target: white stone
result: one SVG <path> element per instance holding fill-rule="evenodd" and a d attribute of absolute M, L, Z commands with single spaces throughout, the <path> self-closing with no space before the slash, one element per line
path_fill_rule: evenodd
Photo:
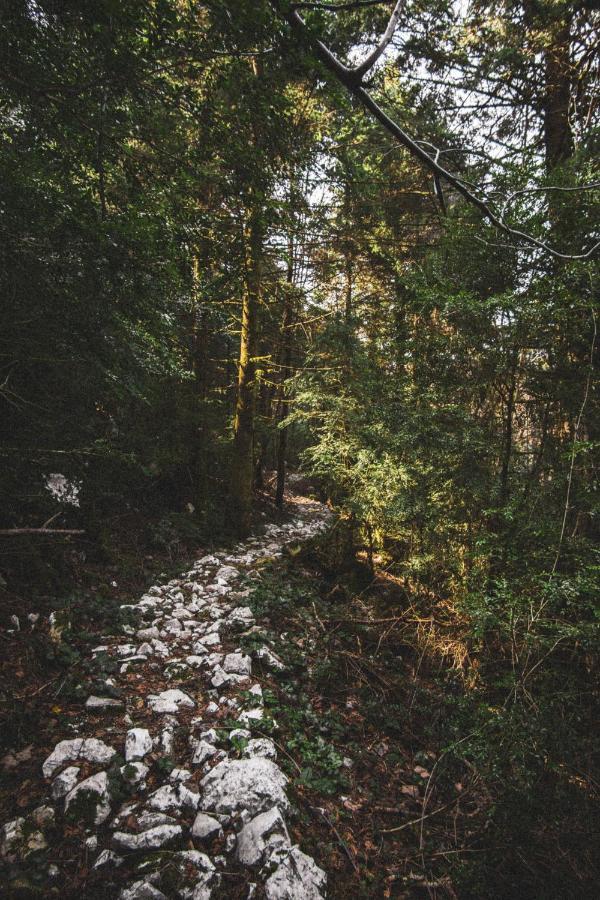
<path fill-rule="evenodd" d="M 148 704 L 153 711 L 161 714 L 168 713 L 172 714 L 178 712 L 181 707 L 193 708 L 197 704 L 186 694 L 178 689 L 171 689 L 156 695 L 148 695 Z"/>
<path fill-rule="evenodd" d="M 120 770 L 124 778 L 128 783 L 138 785 L 141 790 L 146 786 L 144 780 L 149 771 L 149 766 L 140 761 L 135 761 L 124 764 Z"/>
<path fill-rule="evenodd" d="M 186 808 L 190 808 L 196 810 L 199 804 L 200 798 L 198 794 L 191 791 L 181 784 L 174 785 L 164 785 L 149 796 L 147 805 L 149 808 L 163 812 L 172 809 L 180 810 Z"/>
<path fill-rule="evenodd" d="M 24 838 L 23 826 L 25 825 L 25 818 L 20 817 L 8 822 L 2 828 L 2 842 L 0 846 L 0 854 L 3 858 L 19 848 Z"/>
<path fill-rule="evenodd" d="M 243 866 L 257 866 L 266 861 L 274 849 L 290 848 L 291 844 L 288 832 L 284 821 L 279 809 L 274 808 L 257 816 L 241 829 L 237 837 L 236 858 Z"/>
<path fill-rule="evenodd" d="M 228 814 L 245 810 L 251 815 L 256 815 L 275 806 L 284 811 L 289 810 L 289 802 L 285 794 L 286 776 L 272 761 L 258 757 L 254 757 L 246 760 L 226 760 L 220 763 L 207 774 L 200 783 L 203 790 L 203 808 L 209 811 Z"/>
<path fill-rule="evenodd" d="M 87 794 L 96 795 L 97 799 L 93 801 L 90 796 L 90 801 L 95 803 L 96 807 L 95 818 L 94 817 L 95 824 L 100 824 L 104 822 L 110 814 L 110 801 L 108 777 L 107 772 L 100 772 L 84 780 L 74 788 L 66 795 L 65 802 L 65 811 L 67 812 L 75 800 L 81 795 Z"/>
<path fill-rule="evenodd" d="M 160 735 L 155 740 L 155 744 L 158 750 L 167 755 L 171 755 L 173 751 L 174 741 L 174 730 L 172 726 L 167 726 L 162 731 Z"/>
<path fill-rule="evenodd" d="M 82 739 L 82 738 L 61 741 L 43 764 L 42 769 L 44 776 L 49 779 L 55 771 L 66 763 L 82 759 L 90 762 L 104 765 L 111 761 L 116 754 L 115 750 L 102 741 L 95 738 Z"/>
<path fill-rule="evenodd" d="M 251 675 L 251 658 L 245 654 L 239 653 L 231 653 L 226 656 L 222 665 L 225 672 L 241 675 Z"/>
<path fill-rule="evenodd" d="M 161 825 L 174 825 L 178 824 L 176 819 L 163 813 L 155 812 L 145 810 L 136 816 L 137 822 L 139 827 L 143 832 Z"/>
<path fill-rule="evenodd" d="M 196 669 L 201 668 L 205 665 L 205 661 L 206 657 L 198 655 L 191 655 L 187 656 L 185 661 L 188 666 Z"/>
<path fill-rule="evenodd" d="M 266 666 L 276 671 L 281 671 L 285 670 L 285 666 L 281 659 L 269 648 L 266 645 L 256 651 L 256 657 L 262 661 Z"/>
<path fill-rule="evenodd" d="M 148 730 L 143 728 L 133 728 L 127 732 L 125 744 L 125 759 L 129 762 L 142 759 L 152 750 L 153 742 Z"/>
<path fill-rule="evenodd" d="M 169 778 L 170 783 L 182 783 L 188 780 L 192 777 L 192 773 L 190 770 L 183 768 L 176 768 L 171 771 Z"/>
<path fill-rule="evenodd" d="M 87 710 L 94 711 L 117 711 L 123 709 L 124 705 L 121 700 L 105 697 L 100 697 L 92 695 L 86 700 L 85 707 Z"/>
<path fill-rule="evenodd" d="M 255 621 L 254 615 L 249 607 L 237 607 L 228 615 L 226 621 L 229 627 L 242 629 L 247 628 L 253 625 Z"/>
<path fill-rule="evenodd" d="M 79 767 L 71 766 L 63 770 L 55 779 L 52 784 L 51 793 L 54 800 L 60 800 L 76 786 L 80 770 Z"/>
<path fill-rule="evenodd" d="M 207 656 L 206 661 L 207 666 L 213 668 L 218 665 L 222 663 L 224 657 L 222 653 L 216 652 L 212 652 Z"/>
<path fill-rule="evenodd" d="M 213 675 L 211 679 L 211 683 L 215 688 L 219 688 L 229 683 L 232 679 L 230 675 L 226 674 L 219 664 L 214 669 Z"/>
<path fill-rule="evenodd" d="M 248 741 L 248 744 L 243 748 L 242 755 L 245 757 L 260 757 L 272 760 L 277 760 L 277 751 L 274 742 L 267 738 L 256 738 Z"/>
<path fill-rule="evenodd" d="M 216 573 L 216 578 L 221 580 L 226 583 L 231 580 L 238 578 L 240 574 L 238 570 L 232 566 L 222 566 Z"/>
<path fill-rule="evenodd" d="M 141 879 L 128 887 L 122 889 L 118 895 L 118 900 L 167 900 L 166 896 L 159 890 L 150 883 Z"/>
<path fill-rule="evenodd" d="M 136 637 L 143 641 L 149 641 L 153 639 L 153 638 L 158 639 L 160 635 L 159 634 L 159 630 L 155 625 L 150 627 L 141 629 L 136 632 Z"/>
<path fill-rule="evenodd" d="M 264 714 L 262 708 L 255 708 L 243 711 L 238 717 L 238 721 L 246 725 L 253 721 L 259 721 L 263 718 Z"/>
<path fill-rule="evenodd" d="M 128 834 L 124 832 L 114 832 L 112 839 L 112 843 L 116 850 L 125 851 L 140 851 L 157 850 L 171 843 L 182 836 L 182 830 L 180 825 L 159 825 L 138 834 Z"/>
<path fill-rule="evenodd" d="M 205 761 L 211 757 L 217 752 L 215 747 L 207 741 L 203 740 L 199 740 L 195 746 L 191 764 L 198 765 L 202 765 Z"/>
<path fill-rule="evenodd" d="M 223 834 L 220 822 L 214 818 L 200 811 L 196 817 L 192 826 L 191 833 L 193 837 L 199 840 L 207 840 L 212 839 Z"/>
<path fill-rule="evenodd" d="M 106 865 L 113 865 L 116 867 L 120 866 L 123 862 L 123 858 L 120 857 L 111 850 L 105 849 L 99 855 L 93 867 L 95 870 Z"/>
<path fill-rule="evenodd" d="M 203 637 L 202 642 L 205 647 L 214 646 L 219 645 L 221 641 L 218 632 L 212 632 Z"/>
<path fill-rule="evenodd" d="M 294 847 L 276 870 L 265 883 L 265 895 L 268 900 L 322 900 L 327 880 L 325 872 L 317 866 L 313 859 Z"/>

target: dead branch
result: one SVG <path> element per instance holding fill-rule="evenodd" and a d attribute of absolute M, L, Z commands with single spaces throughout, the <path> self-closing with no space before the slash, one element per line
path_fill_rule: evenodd
<path fill-rule="evenodd" d="M 38 528 L 26 528 L 0 529 L 0 536 L 33 535 L 72 535 L 83 534 L 86 532 L 82 529 L 54 529 L 42 527 Z"/>
<path fill-rule="evenodd" d="M 302 40 L 309 43 L 318 59 L 383 127 L 392 137 L 425 165 L 436 176 L 450 185 L 473 206 L 496 228 L 519 241 L 540 249 L 556 258 L 568 260 L 589 259 L 600 247 L 600 240 L 582 254 L 563 253 L 553 248 L 543 240 L 506 224 L 501 215 L 466 186 L 465 182 L 445 168 L 431 156 L 383 110 L 363 85 L 362 76 L 369 70 L 364 67 L 369 61 L 369 69 L 389 44 L 393 36 L 389 34 L 390 27 L 396 28 L 401 5 L 400 0 L 396 4 L 382 40 L 376 49 L 365 61 L 355 68 L 344 65 L 327 46 L 308 29 L 304 20 L 295 7 L 287 5 L 285 0 L 270 0 L 272 6 Z"/>

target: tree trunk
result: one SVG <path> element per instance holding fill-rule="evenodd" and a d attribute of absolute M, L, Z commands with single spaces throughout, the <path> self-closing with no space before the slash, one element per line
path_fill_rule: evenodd
<path fill-rule="evenodd" d="M 285 393 L 285 382 L 291 376 L 292 356 L 292 328 L 294 317 L 294 290 L 293 286 L 294 274 L 294 237 L 292 233 L 288 243 L 288 255 L 287 276 L 285 288 L 284 305 L 282 327 L 281 375 L 279 389 L 279 400 L 277 408 L 277 422 L 278 430 L 276 458 L 276 470 L 277 474 L 276 491 L 276 506 L 282 509 L 285 489 L 287 447 L 288 440 L 287 429 L 281 425 L 286 416 Z"/>
<path fill-rule="evenodd" d="M 556 23 L 549 29 L 550 33 L 544 53 L 545 87 L 543 107 L 544 123 L 544 139 L 546 166 L 549 172 L 568 159 L 573 150 L 573 137 L 569 118 L 571 89 L 570 43 L 571 37 L 571 14 L 567 13 L 568 19 Z"/>
<path fill-rule="evenodd" d="M 209 380 L 208 362 L 209 318 L 207 310 L 203 307 L 201 295 L 201 260 L 196 256 L 193 261 L 193 292 L 192 325 L 192 362 L 194 377 L 194 386 L 196 406 L 198 413 L 196 434 L 192 459 L 193 466 L 194 502 L 196 516 L 200 521 L 204 521 L 208 506 L 208 486 L 207 481 L 209 462 L 207 453 L 208 445 L 208 433 L 206 419 L 206 403 Z M 203 261 L 205 266 L 209 267 L 209 255 L 208 248 L 204 248 L 205 252 Z"/>
<path fill-rule="evenodd" d="M 256 360 L 258 343 L 258 326 L 262 281 L 263 227 L 260 212 L 254 209 L 244 233 L 246 258 L 246 282 L 243 300 L 238 371 L 238 381 L 234 428 L 234 437 L 230 492 L 230 507 L 233 529 L 241 536 L 247 535 L 251 528 L 254 471 L 253 456 L 256 379 Z"/>

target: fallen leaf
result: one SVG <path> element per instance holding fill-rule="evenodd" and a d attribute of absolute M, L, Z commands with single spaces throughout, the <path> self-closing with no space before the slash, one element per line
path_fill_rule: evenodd
<path fill-rule="evenodd" d="M 401 787 L 401 793 L 402 793 L 415 799 L 419 799 L 420 795 L 418 786 L 414 785 L 405 785 Z"/>

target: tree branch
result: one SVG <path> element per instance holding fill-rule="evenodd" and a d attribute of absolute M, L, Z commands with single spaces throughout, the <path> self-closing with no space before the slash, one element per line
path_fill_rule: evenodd
<path fill-rule="evenodd" d="M 399 20 L 404 0 L 397 0 L 382 39 L 375 49 L 365 58 L 361 64 L 354 68 L 354 76 L 359 81 L 373 66 L 383 53 L 392 40 Z"/>
<path fill-rule="evenodd" d="M 313 9 L 336 12 L 348 10 L 352 10 L 363 7 L 369 7 L 387 4 L 388 0 L 354 0 L 354 2 L 338 3 L 301 2 L 292 4 L 292 9 Z"/>
<path fill-rule="evenodd" d="M 9 536 L 34 534 L 49 535 L 66 535 L 85 534 L 84 530 L 80 529 L 54 529 L 42 527 L 38 528 L 24 527 L 25 528 L 0 529 L 0 536 Z"/>
<path fill-rule="evenodd" d="M 426 166 L 436 176 L 449 184 L 487 219 L 495 227 L 514 238 L 544 251 L 556 258 L 568 260 L 589 259 L 600 247 L 600 241 L 596 242 L 587 252 L 579 254 L 566 254 L 554 249 L 543 240 L 506 224 L 498 213 L 487 203 L 470 190 L 461 179 L 446 169 L 430 155 L 382 109 L 356 76 L 357 71 L 364 75 L 363 64 L 356 69 L 345 66 L 321 40 L 312 35 L 299 13 L 293 7 L 285 6 L 281 0 L 270 0 L 271 4 L 279 15 L 285 19 L 296 34 L 311 45 L 317 57 L 323 64 L 395 139 Z M 396 23 L 401 0 L 395 6 L 390 21 Z M 390 37 L 385 45 L 389 45 Z"/>

